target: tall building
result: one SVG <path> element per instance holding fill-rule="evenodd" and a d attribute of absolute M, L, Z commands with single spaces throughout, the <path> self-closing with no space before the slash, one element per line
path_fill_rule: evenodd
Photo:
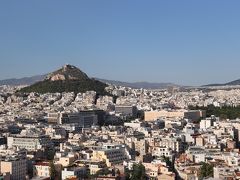
<path fill-rule="evenodd" d="M 1 159 L 0 164 L 0 169 L 1 173 L 10 173 L 10 179 L 13 180 L 25 180 L 27 175 L 27 160 L 23 157 L 21 157 L 17 155 L 15 156 L 9 156 Z"/>

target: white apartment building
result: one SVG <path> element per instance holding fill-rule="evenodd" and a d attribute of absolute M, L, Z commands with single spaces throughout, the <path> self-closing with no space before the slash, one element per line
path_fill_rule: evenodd
<path fill-rule="evenodd" d="M 42 135 L 31 135 L 33 136 L 26 135 L 28 136 L 22 135 L 12 135 L 8 137 L 7 138 L 7 144 L 8 148 L 16 147 L 20 149 L 25 149 L 29 151 L 35 151 L 52 145 L 52 144 L 48 136 Z"/>
<path fill-rule="evenodd" d="M 171 159 L 173 155 L 172 150 L 170 148 L 162 147 L 153 147 L 152 151 L 152 155 L 158 157 L 159 157 L 159 158 L 164 156 L 165 157 L 169 157 Z"/>

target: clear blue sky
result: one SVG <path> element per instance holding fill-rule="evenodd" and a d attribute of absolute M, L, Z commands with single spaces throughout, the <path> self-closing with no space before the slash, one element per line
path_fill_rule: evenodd
<path fill-rule="evenodd" d="M 79 0 L 6 0 L 0 2 L 0 79 L 28 76 L 50 72 L 66 63 L 73 64 L 86 72 L 89 76 L 116 80 L 129 81 L 171 82 L 184 85 L 197 85 L 220 82 L 224 82 L 240 78 L 240 0 L 203 0 L 199 1 L 187 0 L 90 0 L 83 1 Z"/>

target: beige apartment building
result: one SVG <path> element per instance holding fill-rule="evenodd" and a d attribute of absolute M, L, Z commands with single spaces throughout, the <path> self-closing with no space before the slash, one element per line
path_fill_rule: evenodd
<path fill-rule="evenodd" d="M 92 159 L 95 160 L 104 161 L 108 167 L 110 167 L 114 165 L 122 164 L 126 158 L 125 154 L 122 149 L 100 149 L 102 150 L 97 150 L 93 151 L 93 155 Z"/>
<path fill-rule="evenodd" d="M 144 112 L 144 120 L 147 121 L 155 121 L 162 117 L 169 118 L 185 118 L 193 120 L 199 120 L 197 119 L 206 117 L 206 112 L 201 110 L 189 110 L 191 111 L 184 110 L 172 111 L 163 110 L 159 111 L 148 111 Z"/>
<path fill-rule="evenodd" d="M 183 118 L 184 116 L 184 111 L 169 111 L 163 110 L 161 111 L 148 111 L 144 112 L 144 120 L 147 121 L 154 121 L 160 118 L 161 117 L 176 118 L 181 117 L 179 118 Z"/>

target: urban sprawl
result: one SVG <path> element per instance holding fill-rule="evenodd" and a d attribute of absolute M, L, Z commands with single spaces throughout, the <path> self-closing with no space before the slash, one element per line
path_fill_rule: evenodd
<path fill-rule="evenodd" d="M 111 85 L 105 89 L 110 94 L 106 96 L 99 96 L 93 91 L 88 91 L 84 93 L 47 93 L 43 94 L 33 93 L 21 95 L 14 92 L 22 87 L 0 86 L 0 179 L 22 180 L 27 179 L 40 180 L 55 179 L 59 180 L 76 179 L 117 179 L 121 180 L 134 179 L 138 180 L 143 179 L 173 180 L 178 179 L 188 180 L 213 179 L 240 179 L 240 153 L 239 149 L 240 125 L 240 119 L 231 119 L 219 117 L 215 114 L 208 116 L 206 110 L 196 107 L 238 107 L 240 103 L 240 89 L 200 89 L 194 88 L 184 89 L 179 87 L 157 90 L 136 89 Z M 195 107 L 195 109 L 188 108 Z"/>

